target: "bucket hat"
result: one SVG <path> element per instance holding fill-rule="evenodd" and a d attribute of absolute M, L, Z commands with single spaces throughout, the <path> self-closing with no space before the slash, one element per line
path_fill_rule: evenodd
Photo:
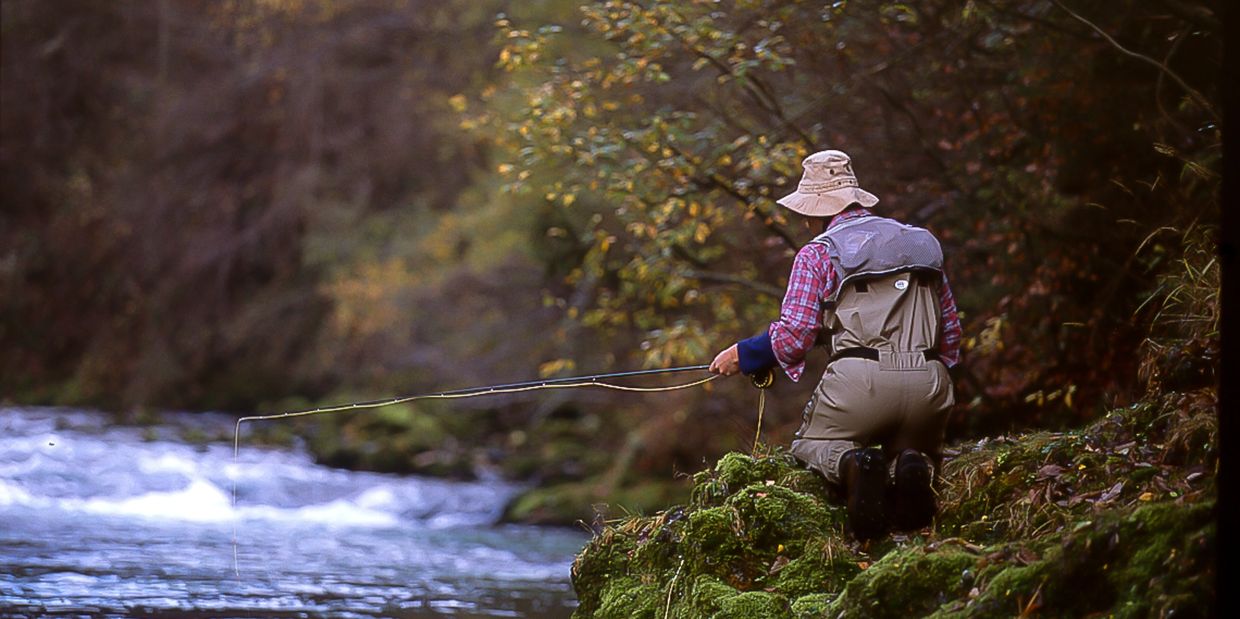
<path fill-rule="evenodd" d="M 840 150 L 826 150 L 812 154 L 802 161 L 803 175 L 796 191 L 778 200 L 779 204 L 799 214 L 815 217 L 832 216 L 842 211 L 851 204 L 857 203 L 866 208 L 874 206 L 879 200 L 876 196 L 860 188 L 852 168 L 850 156 Z"/>

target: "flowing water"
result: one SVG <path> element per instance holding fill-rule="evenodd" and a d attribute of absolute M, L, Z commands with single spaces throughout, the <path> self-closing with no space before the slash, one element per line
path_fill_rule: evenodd
<path fill-rule="evenodd" d="M 294 617 L 568 617 L 574 603 L 569 578 L 570 559 L 586 540 L 581 532 L 493 524 L 517 487 L 500 481 L 460 482 L 343 471 L 315 465 L 305 453 L 242 447 L 235 467 L 229 441 L 190 446 L 158 430 L 115 426 L 105 415 L 56 409 L 0 408 L 0 616 L 80 615 L 85 616 Z M 182 423 L 232 426 L 221 416 L 187 415 Z M 231 505 L 232 479 L 236 479 L 238 505 Z"/>

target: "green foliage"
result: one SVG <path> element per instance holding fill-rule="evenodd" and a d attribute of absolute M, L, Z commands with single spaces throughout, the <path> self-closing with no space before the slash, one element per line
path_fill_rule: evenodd
<path fill-rule="evenodd" d="M 1075 14 L 1043 2 L 992 4 L 853 2 L 822 5 L 798 2 L 691 2 L 612 0 L 582 7 L 581 28 L 534 27 L 507 17 L 498 21 L 501 66 L 514 88 L 479 97 L 468 122 L 499 143 L 507 189 L 544 209 L 546 234 L 578 260 L 566 273 L 556 303 L 588 326 L 641 342 L 639 358 L 652 365 L 693 361 L 774 318 L 791 252 L 806 238 L 773 202 L 797 183 L 800 158 L 815 149 L 842 148 L 853 154 L 862 184 L 881 196 L 880 211 L 933 228 L 948 249 L 949 269 L 966 321 L 971 361 L 961 399 L 1001 427 L 1013 416 L 1056 423 L 1089 412 L 1100 394 L 1132 389 L 1135 351 L 1144 334 L 1129 318 L 1187 244 L 1165 235 L 1156 246 L 1142 241 L 1155 230 L 1217 221 L 1218 92 L 1214 74 L 1199 70 L 1219 60 L 1221 32 L 1211 8 L 1195 4 L 1171 17 L 1141 2 L 1086 4 Z M 1094 33 L 1096 28 L 1115 35 L 1122 50 Z M 1144 325 L 1170 317 L 1143 314 Z M 1158 60 L 1134 60 L 1131 49 Z"/>

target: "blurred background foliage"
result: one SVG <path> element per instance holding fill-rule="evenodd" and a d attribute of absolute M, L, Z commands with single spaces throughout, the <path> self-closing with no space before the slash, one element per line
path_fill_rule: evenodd
<path fill-rule="evenodd" d="M 930 228 L 942 239 L 968 337 L 952 434 L 969 436 L 1017 427 L 1070 425 L 1176 381 L 1213 381 L 1217 354 L 1221 48 L 1220 2 L 1191 0 L 851 1 L 691 1 L 258 0 L 121 2 L 3 2 L 0 253 L 0 389 L 10 402 L 99 406 L 119 410 L 179 408 L 274 411 L 311 403 L 588 372 L 708 362 L 716 350 L 764 328 L 776 315 L 793 254 L 810 235 L 773 202 L 796 186 L 803 156 L 828 147 L 850 152 L 863 186 L 880 196 L 879 212 Z M 695 469 L 704 457 L 751 440 L 754 394 L 736 380 L 661 400 L 577 392 L 318 422 L 321 455 L 347 466 L 435 471 L 541 453 L 519 473 L 569 479 L 601 474 L 595 493 L 626 484 L 627 476 Z M 823 361 L 798 385 L 782 381 L 773 394 L 766 437 L 786 442 Z M 361 446 L 378 440 L 405 455 L 377 463 Z"/>

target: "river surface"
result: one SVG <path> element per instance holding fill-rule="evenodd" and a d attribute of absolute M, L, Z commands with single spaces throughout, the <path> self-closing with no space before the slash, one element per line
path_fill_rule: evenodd
<path fill-rule="evenodd" d="M 569 617 L 575 603 L 569 580 L 571 559 L 587 539 L 576 531 L 495 524 L 505 503 L 520 487 L 499 481 L 461 482 L 344 471 L 317 466 L 304 452 L 241 447 L 236 466 L 228 439 L 195 446 L 175 439 L 167 428 L 117 427 L 108 415 L 59 409 L 0 408 L 0 616 L 318 617 Z M 231 421 L 219 415 L 186 415 L 177 423 L 215 425 L 207 430 L 231 429 Z M 231 486 L 237 481 L 237 505 L 232 505 Z"/>

